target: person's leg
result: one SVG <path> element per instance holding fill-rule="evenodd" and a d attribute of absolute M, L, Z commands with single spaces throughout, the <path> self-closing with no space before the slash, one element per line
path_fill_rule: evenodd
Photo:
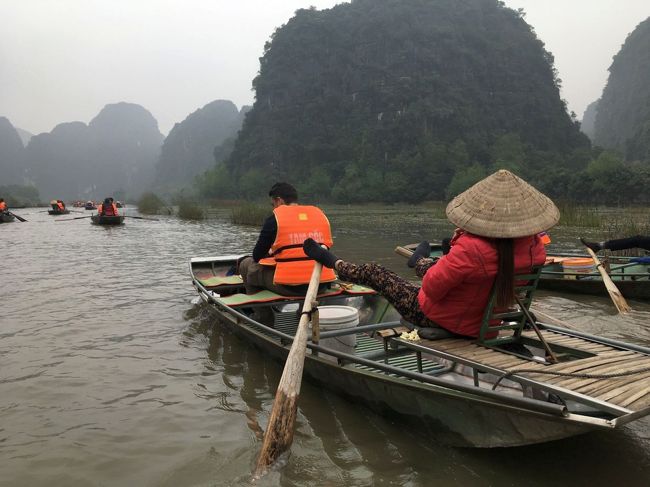
<path fill-rule="evenodd" d="M 419 287 L 400 277 L 396 274 L 375 263 L 370 263 L 359 265 L 339 260 L 336 267 L 340 279 L 368 286 L 380 293 L 407 321 L 419 326 L 439 326 L 424 316 L 419 306 L 418 297 Z"/>
<path fill-rule="evenodd" d="M 265 267 L 254 261 L 251 256 L 243 258 L 239 264 L 239 271 L 245 286 L 247 294 L 253 294 L 263 289 L 264 287 L 263 268 Z"/>
<path fill-rule="evenodd" d="M 601 248 L 613 250 L 612 251 L 629 249 L 634 248 L 640 248 L 646 250 L 650 250 L 650 237 L 641 235 L 637 235 L 632 237 L 620 239 L 609 240 L 605 242 Z"/>
<path fill-rule="evenodd" d="M 437 261 L 439 259 L 429 258 L 423 258 L 418 260 L 415 266 L 415 272 L 417 276 L 421 278 L 425 275 L 429 268 L 433 266 Z"/>

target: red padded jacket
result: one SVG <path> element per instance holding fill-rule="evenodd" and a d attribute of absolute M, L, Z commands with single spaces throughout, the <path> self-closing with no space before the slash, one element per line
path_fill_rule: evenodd
<path fill-rule="evenodd" d="M 462 233 L 452 240 L 451 250 L 429 269 L 423 278 L 418 297 L 420 308 L 428 318 L 451 332 L 472 337 L 478 336 L 482 319 L 497 272 L 498 258 L 495 240 L 478 236 L 468 233 Z M 542 265 L 545 261 L 546 253 L 541 239 L 537 236 L 517 238 L 514 243 L 515 274 L 530 272 L 533 266 Z"/>

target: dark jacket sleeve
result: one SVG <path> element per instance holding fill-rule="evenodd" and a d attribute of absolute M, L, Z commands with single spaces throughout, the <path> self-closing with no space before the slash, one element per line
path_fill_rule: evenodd
<path fill-rule="evenodd" d="M 264 223 L 253 251 L 253 260 L 256 262 L 268 256 L 270 250 L 276 238 L 277 232 L 277 224 L 275 216 L 272 215 L 266 219 Z"/>

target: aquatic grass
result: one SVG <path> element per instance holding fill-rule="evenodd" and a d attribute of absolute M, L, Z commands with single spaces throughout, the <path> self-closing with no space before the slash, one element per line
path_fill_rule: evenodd
<path fill-rule="evenodd" d="M 581 227 L 598 228 L 602 226 L 603 220 L 597 208 L 579 205 L 569 202 L 564 202 L 557 205 L 560 211 L 560 219 L 559 224 L 563 226 L 574 227 Z"/>
<path fill-rule="evenodd" d="M 200 220 L 204 219 L 204 212 L 202 208 L 196 203 L 188 199 L 181 199 L 178 203 L 178 217 L 182 219 L 191 220 Z"/>
<path fill-rule="evenodd" d="M 232 209 L 231 218 L 232 223 L 237 224 L 256 226 L 261 226 L 270 213 L 270 206 L 253 203 L 247 203 Z"/>
<path fill-rule="evenodd" d="M 140 198 L 137 203 L 138 209 L 139 212 L 145 214 L 157 214 L 165 204 L 154 192 L 148 192 L 143 194 Z"/>

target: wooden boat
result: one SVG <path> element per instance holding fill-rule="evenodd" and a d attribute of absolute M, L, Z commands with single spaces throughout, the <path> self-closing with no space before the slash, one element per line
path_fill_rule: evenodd
<path fill-rule="evenodd" d="M 335 331 L 320 332 L 320 342 L 309 341 L 304 370 L 306 378 L 382 413 L 390 414 L 450 445 L 481 447 L 519 446 L 559 439 L 596 430 L 611 430 L 650 413 L 650 349 L 626 344 L 540 323 L 541 332 L 561 361 L 551 365 L 542 357 L 544 353 L 532 331 L 523 331 L 524 342 L 537 358 L 533 360 L 479 345 L 473 340 L 459 337 L 414 342 L 401 338 L 402 325 L 393 308 L 380 296 L 365 288 L 348 287 L 343 283 L 319 296 L 319 309 L 332 304 L 351 306 L 359 310 L 359 326 Z M 243 294 L 241 277 L 228 275 L 238 256 L 191 258 L 189 265 L 192 281 L 201 298 L 216 314 L 221 324 L 277 361 L 285 361 L 299 318 L 299 298 L 282 296 L 266 291 L 252 295 Z M 346 351 L 325 343 L 328 339 L 354 337 L 357 344 Z M 590 375 L 619 373 L 618 377 L 595 379 Z M 518 371 L 504 379 L 505 373 Z M 575 374 L 568 377 L 550 374 Z"/>
<path fill-rule="evenodd" d="M 562 264 L 568 260 L 589 258 L 588 254 L 553 254 L 548 256 L 547 262 L 541 273 L 538 288 L 566 293 L 573 293 L 608 296 L 607 290 L 603 282 L 602 277 L 595 267 L 587 272 L 569 270 Z M 650 259 L 644 258 L 615 256 L 611 255 L 601 259 L 615 284 L 625 298 L 646 300 L 650 299 Z M 442 255 L 442 247 L 438 244 L 431 244 L 431 257 L 438 257 Z M 417 244 L 410 244 L 402 247 L 411 252 L 416 248 Z"/>
<path fill-rule="evenodd" d="M 109 216 L 96 214 L 91 216 L 91 223 L 101 225 L 118 225 L 123 224 L 124 220 L 124 215 Z"/>
<path fill-rule="evenodd" d="M 57 208 L 58 209 L 50 209 L 48 210 L 48 214 L 53 215 L 60 215 L 69 214 L 70 212 L 70 210 L 66 208 L 63 210 L 61 210 Z"/>
<path fill-rule="evenodd" d="M 15 219 L 15 217 L 11 214 L 7 212 L 0 212 L 0 223 L 4 223 L 13 222 Z"/>
<path fill-rule="evenodd" d="M 97 208 L 95 204 L 91 201 L 89 201 L 84 205 L 84 209 L 87 210 L 94 210 Z"/>

